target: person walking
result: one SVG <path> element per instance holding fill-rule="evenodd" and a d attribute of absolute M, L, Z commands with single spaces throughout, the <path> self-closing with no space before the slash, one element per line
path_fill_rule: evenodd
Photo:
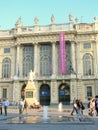
<path fill-rule="evenodd" d="M 0 106 L 1 116 L 2 114 L 2 105 L 3 107 L 2 99 L 0 99 Z"/>
<path fill-rule="evenodd" d="M 78 117 L 80 121 L 84 120 L 83 112 L 84 108 L 83 104 L 81 99 L 77 100 L 76 99 L 77 108 L 78 106 L 77 113 L 77 117 Z"/>
<path fill-rule="evenodd" d="M 5 116 L 7 116 L 7 109 L 9 105 L 9 103 L 8 99 L 4 99 L 4 104 L 3 102 L 4 108 Z"/>
<path fill-rule="evenodd" d="M 28 103 L 25 98 L 24 103 L 24 108 L 26 111 L 26 115 L 28 112 Z"/>
<path fill-rule="evenodd" d="M 76 98 L 74 98 L 73 101 L 73 108 L 71 112 L 71 115 L 73 115 L 74 111 L 77 113 L 77 109 Z"/>
<path fill-rule="evenodd" d="M 22 114 L 24 109 L 24 103 L 23 99 L 20 99 L 19 102 L 18 106 L 19 108 L 19 114 Z"/>
<path fill-rule="evenodd" d="M 96 97 L 95 102 L 95 104 L 96 116 L 98 116 L 98 97 Z"/>

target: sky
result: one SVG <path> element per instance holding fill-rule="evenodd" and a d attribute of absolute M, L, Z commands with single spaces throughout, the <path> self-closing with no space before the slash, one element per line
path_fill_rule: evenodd
<path fill-rule="evenodd" d="M 5 30 L 15 28 L 15 24 L 19 17 L 23 18 L 22 19 L 22 22 L 23 26 L 33 26 L 34 24 L 34 18 L 37 16 L 39 20 L 39 25 L 47 25 L 51 24 L 51 16 L 54 15 L 55 19 L 55 23 L 59 24 L 64 23 L 68 23 L 69 21 L 69 14 L 72 14 L 74 18 L 74 20 L 77 16 L 79 20 L 79 22 L 88 23 L 93 23 L 94 21 L 93 17 L 98 16 L 98 0 L 0 0 L 0 28 L 1 30 Z M 75 20 L 74 21 L 75 23 Z"/>

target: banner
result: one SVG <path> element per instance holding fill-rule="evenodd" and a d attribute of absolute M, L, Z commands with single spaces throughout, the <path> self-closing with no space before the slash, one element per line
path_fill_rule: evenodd
<path fill-rule="evenodd" d="M 59 37 L 60 47 L 60 74 L 63 74 L 61 75 L 66 74 L 66 45 L 65 40 L 64 33 L 60 33 Z"/>

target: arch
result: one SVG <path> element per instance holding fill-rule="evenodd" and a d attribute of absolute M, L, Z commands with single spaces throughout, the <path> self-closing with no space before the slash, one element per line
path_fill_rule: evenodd
<path fill-rule="evenodd" d="M 40 88 L 40 93 L 39 96 L 40 94 L 39 100 L 40 98 L 40 104 L 43 105 L 50 105 L 50 86 L 47 84 L 42 84 Z"/>
<path fill-rule="evenodd" d="M 59 98 L 59 102 L 62 102 L 64 104 L 70 104 L 70 86 L 68 84 L 64 83 L 62 83 L 59 87 L 58 92 Z"/>

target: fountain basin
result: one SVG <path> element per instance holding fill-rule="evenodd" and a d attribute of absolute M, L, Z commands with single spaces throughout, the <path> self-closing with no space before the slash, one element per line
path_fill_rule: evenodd
<path fill-rule="evenodd" d="M 42 123 L 40 124 L 45 123 L 60 123 L 63 122 L 61 123 L 66 122 L 75 122 L 75 121 L 74 117 L 62 116 L 58 116 L 52 115 L 54 116 L 48 116 L 48 118 L 46 119 L 43 118 L 43 116 L 37 116 L 33 115 L 35 116 L 22 116 L 14 118 L 8 119 L 7 122 L 13 124 L 22 124 L 20 123 L 25 124 L 37 124 Z"/>

